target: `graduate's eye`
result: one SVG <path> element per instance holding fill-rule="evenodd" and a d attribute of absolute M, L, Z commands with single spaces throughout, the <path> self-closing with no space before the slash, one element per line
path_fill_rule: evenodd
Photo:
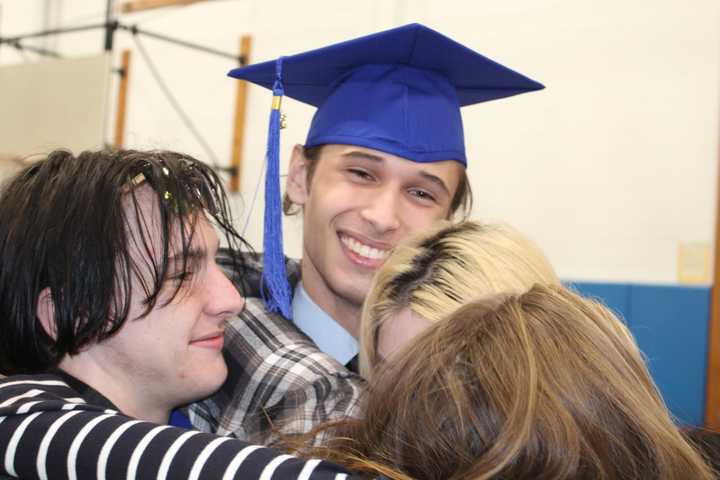
<path fill-rule="evenodd" d="M 362 181 L 368 182 L 374 180 L 374 176 L 370 173 L 365 170 L 357 168 L 348 168 L 347 171 L 352 178 Z"/>
<path fill-rule="evenodd" d="M 437 203 L 436 197 L 431 193 L 425 190 L 416 188 L 409 190 L 410 195 L 421 201 L 429 203 Z"/>

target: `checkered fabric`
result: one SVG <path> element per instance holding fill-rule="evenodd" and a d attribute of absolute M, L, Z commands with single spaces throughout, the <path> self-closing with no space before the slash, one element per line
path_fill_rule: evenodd
<path fill-rule="evenodd" d="M 228 379 L 218 392 L 208 399 L 191 405 L 187 412 L 191 422 L 198 429 L 223 435 L 230 434 L 250 442 L 268 444 L 277 440 L 281 436 L 306 433 L 321 423 L 346 417 L 359 417 L 358 402 L 365 385 L 362 379 L 319 350 L 315 343 L 284 317 L 267 312 L 259 295 L 259 282 L 262 261 L 258 256 L 245 254 L 243 276 L 228 270 L 232 280 L 245 292 L 246 304 L 244 311 L 230 322 L 226 330 L 224 351 L 229 370 Z M 299 278 L 299 264 L 288 260 L 288 271 L 293 289 Z M 231 265 L 225 250 L 218 256 L 218 262 L 226 268 Z M 324 439 L 321 435 L 316 438 L 316 444 Z"/>

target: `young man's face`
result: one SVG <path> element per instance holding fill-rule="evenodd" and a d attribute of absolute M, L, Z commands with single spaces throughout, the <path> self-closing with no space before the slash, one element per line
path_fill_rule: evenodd
<path fill-rule="evenodd" d="M 196 266 L 192 268 L 190 276 L 173 300 L 167 303 L 179 281 L 172 276 L 182 274 L 182 257 L 179 251 L 170 251 L 170 274 L 156 306 L 146 317 L 138 318 L 145 310 L 145 295 L 136 277 L 133 282 L 131 309 L 127 321 L 118 334 L 93 347 L 113 376 L 124 382 L 135 399 L 152 408 L 159 405 L 168 409 L 205 397 L 219 388 L 226 378 L 227 368 L 221 353 L 225 323 L 228 318 L 240 312 L 245 302 L 214 260 L 219 241 L 214 229 L 202 213 L 198 218 L 194 237 L 190 246 L 191 255 L 198 259 Z M 148 227 L 151 244 L 160 248 L 159 216 L 154 205 L 154 194 L 138 193 L 145 218 L 154 223 Z M 131 234 L 136 235 L 137 227 L 131 218 Z M 134 255 L 145 260 L 135 250 Z"/>
<path fill-rule="evenodd" d="M 430 163 L 419 163 L 372 149 L 345 145 L 325 145 L 322 150 L 310 184 L 302 182 L 304 173 L 295 167 L 303 160 L 299 147 L 295 150 L 289 175 L 287 193 L 293 202 L 303 206 L 304 237 L 303 244 L 303 282 L 307 290 L 330 301 L 339 301 L 360 307 L 368 291 L 375 271 L 384 261 L 390 249 L 405 236 L 427 229 L 436 221 L 448 217 L 450 205 L 461 178 L 462 166 L 453 160 Z"/>

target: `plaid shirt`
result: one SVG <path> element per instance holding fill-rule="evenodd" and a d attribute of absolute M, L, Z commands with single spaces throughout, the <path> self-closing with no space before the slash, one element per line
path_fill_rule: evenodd
<path fill-rule="evenodd" d="M 246 297 L 245 310 L 230 322 L 226 329 L 224 351 L 229 370 L 228 379 L 218 392 L 208 399 L 191 405 L 188 410 L 189 419 L 197 429 L 225 435 L 230 434 L 249 442 L 267 444 L 277 440 L 280 435 L 304 434 L 325 421 L 359 416 L 358 401 L 365 385 L 362 379 L 319 350 L 315 343 L 284 317 L 267 311 L 260 296 L 261 259 L 255 255 L 243 255 L 242 276 L 232 269 L 227 250 L 219 254 L 218 261 L 227 271 Z M 299 263 L 288 259 L 287 266 L 292 289 L 300 278 Z M 320 435 L 315 440 L 318 444 L 324 437 Z"/>

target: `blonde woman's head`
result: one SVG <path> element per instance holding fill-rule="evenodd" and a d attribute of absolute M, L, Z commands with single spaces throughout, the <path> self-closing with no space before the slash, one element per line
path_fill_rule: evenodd
<path fill-rule="evenodd" d="M 535 284 L 558 285 L 559 281 L 553 269 L 539 248 L 514 228 L 502 223 L 482 223 L 468 221 L 456 224 L 443 224 L 430 233 L 413 238 L 397 246 L 375 277 L 375 281 L 366 299 L 361 322 L 361 372 L 369 379 L 380 359 L 388 356 L 429 325 L 437 322 L 468 301 L 495 293 L 523 293 Z"/>
<path fill-rule="evenodd" d="M 653 383 L 638 348 L 626 327 L 604 306 L 561 287 L 535 286 L 521 295 L 496 295 L 469 302 L 441 321 L 431 325 L 384 365 L 369 384 L 363 420 L 344 425 L 330 447 L 331 459 L 372 472 L 380 464 L 395 473 L 386 476 L 393 479 L 510 479 L 677 480 L 714 478 L 700 455 L 690 446 L 676 427 Z"/>

